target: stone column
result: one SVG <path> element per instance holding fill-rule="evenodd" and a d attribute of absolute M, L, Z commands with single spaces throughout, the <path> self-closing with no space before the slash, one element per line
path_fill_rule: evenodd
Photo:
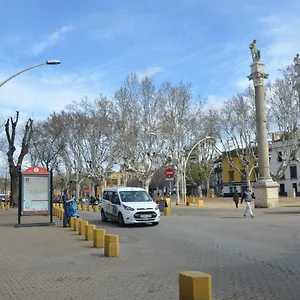
<path fill-rule="evenodd" d="M 253 184 L 253 188 L 256 199 L 255 200 L 255 208 L 263 208 L 278 207 L 278 183 L 273 181 L 270 175 L 269 153 L 269 149 L 267 135 L 267 124 L 264 94 L 264 79 L 268 78 L 268 74 L 264 73 L 264 64 L 260 60 L 260 51 L 256 47 L 256 40 L 250 45 L 253 61 L 251 68 L 251 73 L 248 79 L 253 81 L 253 83 L 255 90 L 256 122 L 256 130 L 258 150 L 258 162 L 259 174 L 257 182 Z"/>

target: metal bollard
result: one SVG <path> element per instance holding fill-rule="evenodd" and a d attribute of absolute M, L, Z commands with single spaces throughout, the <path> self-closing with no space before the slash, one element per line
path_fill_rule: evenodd
<path fill-rule="evenodd" d="M 79 222 L 83 220 L 81 218 L 77 218 L 76 220 L 75 218 L 75 226 L 74 231 L 80 232 L 79 231 Z"/>

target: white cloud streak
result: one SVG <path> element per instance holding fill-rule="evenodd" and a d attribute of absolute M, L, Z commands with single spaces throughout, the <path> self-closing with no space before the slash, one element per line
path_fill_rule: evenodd
<path fill-rule="evenodd" d="M 64 39 L 65 35 L 73 30 L 73 27 L 71 26 L 63 26 L 58 29 L 47 36 L 44 37 L 41 41 L 37 43 L 32 46 L 32 51 L 33 55 L 37 56 L 38 55 L 42 52 L 48 48 L 53 46 L 59 42 L 60 41 Z"/>
<path fill-rule="evenodd" d="M 150 67 L 152 68 L 147 68 L 147 69 L 141 72 L 136 72 L 137 77 L 140 82 L 143 78 L 147 77 L 151 78 L 160 73 L 164 73 L 165 71 L 165 69 L 161 67 Z"/>

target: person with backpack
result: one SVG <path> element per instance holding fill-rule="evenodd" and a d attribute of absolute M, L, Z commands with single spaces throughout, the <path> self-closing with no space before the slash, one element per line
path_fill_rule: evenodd
<path fill-rule="evenodd" d="M 244 191 L 241 200 L 241 204 L 243 201 L 244 200 L 246 204 L 246 209 L 244 213 L 244 217 L 246 217 L 248 212 L 250 213 L 252 219 L 253 217 L 254 219 L 254 215 L 252 211 L 251 204 L 252 199 L 255 199 L 254 193 L 251 191 L 249 186 L 246 186 L 245 190 Z"/>

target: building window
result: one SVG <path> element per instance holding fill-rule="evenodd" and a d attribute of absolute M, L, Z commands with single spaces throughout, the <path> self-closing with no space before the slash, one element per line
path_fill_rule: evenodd
<path fill-rule="evenodd" d="M 230 171 L 228 172 L 229 174 L 229 181 L 232 182 L 234 181 L 234 171 Z"/>
<path fill-rule="evenodd" d="M 115 186 L 116 184 L 117 186 L 118 182 L 117 178 L 112 178 L 112 182 Z"/>
<path fill-rule="evenodd" d="M 282 153 L 280 150 L 278 153 L 278 162 L 281 162 L 282 160 Z"/>
<path fill-rule="evenodd" d="M 297 166 L 290 166 L 290 178 L 293 179 L 297 179 Z"/>
<path fill-rule="evenodd" d="M 229 189 L 230 193 L 233 193 L 233 187 L 230 187 Z"/>

